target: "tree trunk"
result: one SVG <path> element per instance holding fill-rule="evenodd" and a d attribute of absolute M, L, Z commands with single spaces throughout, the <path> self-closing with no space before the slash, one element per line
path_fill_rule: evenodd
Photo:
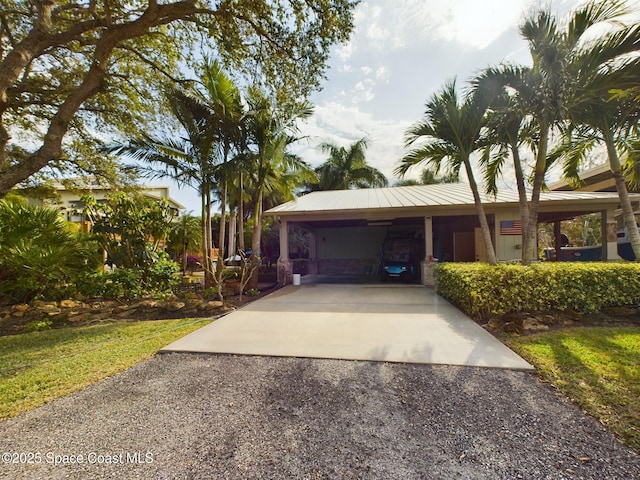
<path fill-rule="evenodd" d="M 244 212 L 243 189 L 243 176 L 241 173 L 240 178 L 240 191 L 238 221 L 238 249 L 243 252 L 245 251 L 244 226 Z"/>
<path fill-rule="evenodd" d="M 258 197 L 255 203 L 255 210 L 254 215 L 255 221 L 252 236 L 252 253 L 250 258 L 251 278 L 249 285 L 250 288 L 257 288 L 260 262 L 261 233 L 262 221 L 262 209 L 263 193 L 261 188 L 258 193 Z"/>
<path fill-rule="evenodd" d="M 528 259 L 537 258 L 537 224 L 540 196 L 540 194 L 546 172 L 549 128 L 544 123 L 541 127 L 541 132 L 538 147 L 534 177 L 531 196 L 531 200 L 529 203 L 529 216 L 527 230 L 522 232 L 527 235 L 526 244 L 527 250 L 523 252 L 523 257 Z"/>
<path fill-rule="evenodd" d="M 526 257 L 526 252 L 530 251 L 529 246 L 529 237 L 524 233 L 528 230 L 529 220 L 529 211 L 526 191 L 523 171 L 517 141 L 515 141 L 510 144 L 511 147 L 519 199 L 519 210 L 521 219 L 522 231 L 521 237 L 522 241 L 522 259 L 521 263 L 524 265 L 530 265 L 532 260 L 532 256 Z"/>
<path fill-rule="evenodd" d="M 628 193 L 627 186 L 623 176 L 620 161 L 611 130 L 606 127 L 603 130 L 603 135 L 607 149 L 609 163 L 615 182 L 620 201 L 623 214 L 624 224 L 627 228 L 633 252 L 634 252 L 636 262 L 640 261 L 640 232 L 638 229 L 634 212 Z"/>
<path fill-rule="evenodd" d="M 220 201 L 220 210 L 221 214 L 220 219 L 219 240 L 218 253 L 218 258 L 216 272 L 216 282 L 218 286 L 218 296 L 220 301 L 224 301 L 222 290 L 222 274 L 224 267 L 225 250 L 224 250 L 226 219 L 226 212 L 227 182 L 225 178 L 222 183 L 223 183 Z"/>
<path fill-rule="evenodd" d="M 469 182 L 473 195 L 477 213 L 482 233 L 486 248 L 488 263 L 492 265 L 498 265 L 490 229 L 483 206 L 479 194 L 469 159 L 467 157 L 464 162 Z"/>
<path fill-rule="evenodd" d="M 206 206 L 204 219 L 205 225 L 205 252 L 206 257 L 203 261 L 204 265 L 205 279 L 205 288 L 212 288 L 214 285 L 213 271 L 212 258 L 212 250 L 213 246 L 212 237 L 211 210 L 211 198 L 210 187 L 207 183 L 206 190 L 203 194 L 205 200 Z"/>
<path fill-rule="evenodd" d="M 237 212 L 235 207 L 230 209 L 229 225 L 228 232 L 228 247 L 229 255 L 233 257 L 236 255 L 236 246 L 237 224 L 236 226 Z"/>
<path fill-rule="evenodd" d="M 201 215 L 202 237 L 202 265 L 204 270 L 205 282 L 205 287 L 207 283 L 207 263 L 209 260 L 209 238 L 207 234 L 206 211 L 206 204 L 207 206 L 206 196 L 204 192 L 204 184 L 201 194 Z"/>

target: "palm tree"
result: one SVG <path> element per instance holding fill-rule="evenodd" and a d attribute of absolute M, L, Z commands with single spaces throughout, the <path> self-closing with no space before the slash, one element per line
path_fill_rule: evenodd
<path fill-rule="evenodd" d="M 122 156 L 148 164 L 134 167 L 148 177 L 169 177 L 175 180 L 178 184 L 187 185 L 198 190 L 201 200 L 202 261 L 205 273 L 205 285 L 209 287 L 213 286 L 211 223 L 212 192 L 215 179 L 216 159 L 214 153 L 215 137 L 209 132 L 203 119 L 207 117 L 207 112 L 182 91 L 175 89 L 169 89 L 167 97 L 172 112 L 182 126 L 186 136 L 175 138 L 160 139 L 149 135 L 131 140 L 125 143 L 116 143 L 106 148 L 107 152 Z"/>
<path fill-rule="evenodd" d="M 217 191 L 220 202 L 220 209 L 221 217 L 218 244 L 220 260 L 217 264 L 216 280 L 219 287 L 222 279 L 223 261 L 225 255 L 225 235 L 229 180 L 236 173 L 236 169 L 230 168 L 229 163 L 232 150 L 239 152 L 244 148 L 245 139 L 242 122 L 246 119 L 239 88 L 224 71 L 218 61 L 211 62 L 206 60 L 203 81 L 204 92 L 196 90 L 196 96 L 199 100 L 202 107 L 208 109 L 208 116 L 207 121 L 217 141 L 217 155 L 219 162 L 217 169 Z"/>
<path fill-rule="evenodd" d="M 426 141 L 423 145 L 416 147 L 404 157 L 395 172 L 402 176 L 412 167 L 425 161 L 434 166 L 436 174 L 447 161 L 449 172 L 456 175 L 464 165 L 472 192 L 486 248 L 488 262 L 493 265 L 497 264 L 491 233 L 480 197 L 470 158 L 471 154 L 480 148 L 480 133 L 483 126 L 485 109 L 477 103 L 475 95 L 459 101 L 455 80 L 446 83 L 442 90 L 434 94 L 426 104 L 425 117 L 422 121 L 412 126 L 406 133 L 405 141 L 407 148 L 421 141 Z"/>
<path fill-rule="evenodd" d="M 265 195 L 280 187 L 288 185 L 291 179 L 291 174 L 312 176 L 309 166 L 298 157 L 287 152 L 287 147 L 298 139 L 290 134 L 295 132 L 297 120 L 309 117 L 313 110 L 311 105 L 305 102 L 286 112 L 280 111 L 259 89 L 251 88 L 248 93 L 247 102 L 252 113 L 247 118 L 249 137 L 249 147 L 243 160 L 247 166 L 246 188 L 252 190 L 254 222 L 252 240 L 252 252 L 250 260 L 253 271 L 252 286 L 257 283 L 258 267 L 260 263 L 260 253 L 262 218 Z"/>
<path fill-rule="evenodd" d="M 609 164 L 620 200 L 625 224 L 628 230 L 636 260 L 640 262 L 640 236 L 624 176 L 620 153 L 633 151 L 627 140 L 633 137 L 631 130 L 637 128 L 637 120 L 640 113 L 640 99 L 633 96 L 613 96 L 611 92 L 631 90 L 640 83 L 640 58 L 636 55 L 640 44 L 640 25 L 624 26 L 599 37 L 598 41 L 588 43 L 577 50 L 570 65 L 570 71 L 575 83 L 571 91 L 567 116 L 573 128 L 566 130 L 566 138 L 569 148 L 564 150 L 565 175 L 577 177 L 579 165 L 588 149 L 596 142 L 605 144 Z M 583 35 L 591 23 L 583 25 L 572 22 L 570 35 Z M 597 14 L 604 6 L 588 5 L 587 13 Z M 619 6 L 611 14 L 621 14 L 625 11 Z"/>
<path fill-rule="evenodd" d="M 497 68 L 492 67 L 488 68 L 472 80 L 473 94 L 477 96 L 479 101 L 488 105 L 487 118 L 482 140 L 485 145 L 482 161 L 485 166 L 485 183 L 488 193 L 497 194 L 497 179 L 502 173 L 506 159 L 510 155 L 512 159 L 519 199 L 519 205 L 522 229 L 524 233 L 522 237 L 522 263 L 527 266 L 532 260 L 530 244 L 533 240 L 527 234 L 529 222 L 529 208 L 523 164 L 520 153 L 520 149 L 523 144 L 533 142 L 536 133 L 530 122 L 526 122 L 526 116 L 515 95 L 508 93 L 505 88 L 505 79 L 525 78 L 524 71 L 518 67 L 502 66 Z"/>
<path fill-rule="evenodd" d="M 201 83 L 202 89 L 195 88 L 184 90 L 168 88 L 167 99 L 173 113 L 187 134 L 183 138 L 157 139 L 150 136 L 110 147 L 108 151 L 143 161 L 151 166 L 138 168 L 148 177 L 171 177 L 179 183 L 185 184 L 197 189 L 201 195 L 202 223 L 202 242 L 203 264 L 205 271 L 205 283 L 207 287 L 213 286 L 214 280 L 220 285 L 222 274 L 222 261 L 218 262 L 218 270 L 214 273 L 211 250 L 213 246 L 211 212 L 214 192 L 218 193 L 221 206 L 221 223 L 218 250 L 220 259 L 224 258 L 227 188 L 230 171 L 229 161 L 232 150 L 242 148 L 243 142 L 242 123 L 245 117 L 238 88 L 224 72 L 217 61 L 212 62 L 206 61 Z M 218 294 L 222 300 L 222 289 L 218 288 Z"/>
<path fill-rule="evenodd" d="M 532 175 L 531 195 L 528 204 L 528 213 L 522 208 L 523 219 L 527 229 L 523 229 L 523 261 L 527 262 L 534 257 L 540 194 L 547 171 L 558 156 L 549 154 L 550 139 L 554 129 L 564 127 L 570 115 L 572 96 L 584 88 L 579 79 L 581 75 L 591 75 L 600 69 L 611 70 L 616 68 L 615 57 L 601 56 L 598 62 L 594 56 L 591 64 L 579 61 L 584 49 L 592 48 L 596 41 L 588 39 L 586 32 L 595 25 L 616 20 L 624 11 L 621 1 L 610 1 L 589 4 L 574 11 L 564 30 L 548 10 L 542 10 L 526 18 L 520 29 L 521 35 L 527 40 L 533 63 L 531 67 L 503 66 L 484 72 L 502 88 L 508 87 L 512 92 L 520 114 L 531 118 L 535 125 L 535 162 Z M 581 74 L 579 69 L 585 69 Z"/>
<path fill-rule="evenodd" d="M 368 143 L 366 138 L 362 138 L 351 145 L 347 148 L 339 147 L 332 143 L 322 143 L 320 147 L 324 153 L 329 153 L 329 158 L 320 166 L 316 170 L 319 180 L 313 189 L 322 190 L 342 190 L 356 188 L 384 187 L 388 185 L 388 181 L 380 171 L 366 163 L 365 152 Z"/>

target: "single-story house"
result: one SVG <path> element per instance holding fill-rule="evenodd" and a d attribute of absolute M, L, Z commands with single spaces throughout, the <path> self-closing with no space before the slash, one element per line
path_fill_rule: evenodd
<path fill-rule="evenodd" d="M 432 284 L 431 266 L 434 260 L 462 262 L 482 261 L 486 259 L 484 246 L 472 193 L 468 185 L 459 183 L 350 190 L 313 192 L 268 210 L 264 214 L 276 217 L 280 224 L 280 254 L 278 271 L 280 280 L 290 281 L 292 273 L 292 262 L 289 255 L 289 225 L 295 225 L 309 232 L 309 273 L 335 275 L 359 275 L 375 273 L 386 239 L 411 239 L 420 244 L 422 284 Z M 603 255 L 604 259 L 617 259 L 615 212 L 620 208 L 617 193 L 563 191 L 541 193 L 539 212 L 539 223 L 553 222 L 599 211 L 603 219 Z M 480 194 L 491 229 L 498 261 L 520 260 L 521 256 L 521 233 L 517 191 L 503 190 L 496 195 Z M 631 194 L 632 202 L 640 202 L 640 194 Z"/>

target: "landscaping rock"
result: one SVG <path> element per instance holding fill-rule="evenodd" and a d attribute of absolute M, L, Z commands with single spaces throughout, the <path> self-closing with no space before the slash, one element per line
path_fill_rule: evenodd
<path fill-rule="evenodd" d="M 150 310 L 154 309 L 158 307 L 158 301 L 154 300 L 144 300 L 135 305 L 139 308 L 144 308 L 142 309 Z"/>
<path fill-rule="evenodd" d="M 61 308 L 76 308 L 82 305 L 81 302 L 80 302 L 73 300 L 68 299 L 60 301 L 59 306 Z"/>
<path fill-rule="evenodd" d="M 137 310 L 136 308 L 129 308 L 129 309 L 122 311 L 121 311 L 115 315 L 118 318 L 128 318 L 136 314 Z M 99 315 L 95 316 L 98 317 Z"/>
<path fill-rule="evenodd" d="M 186 303 L 182 302 L 164 302 L 162 306 L 164 309 L 171 312 L 175 312 L 180 310 L 184 308 Z"/>
<path fill-rule="evenodd" d="M 197 299 L 187 299 L 184 301 L 185 305 L 185 309 L 191 310 L 192 309 L 196 310 L 203 304 L 202 300 L 195 298 Z"/>
<path fill-rule="evenodd" d="M 549 330 L 549 326 L 543 323 L 536 318 L 531 317 L 524 319 L 522 327 L 525 332 L 539 332 Z"/>
<path fill-rule="evenodd" d="M 205 311 L 209 311 L 214 310 L 220 308 L 224 306 L 223 302 L 219 301 L 210 301 L 203 303 L 200 309 Z"/>
<path fill-rule="evenodd" d="M 34 308 L 42 312 L 46 312 L 55 311 L 59 312 L 61 311 L 57 304 L 57 302 L 35 302 L 34 304 Z"/>
<path fill-rule="evenodd" d="M 602 309 L 602 312 L 609 315 L 621 316 L 634 315 L 638 313 L 636 308 L 621 306 L 615 307 L 606 307 Z"/>
<path fill-rule="evenodd" d="M 502 331 L 506 333 L 519 333 L 522 331 L 522 327 L 516 323 L 514 322 L 509 322 L 511 323 L 507 323 L 502 327 Z"/>
<path fill-rule="evenodd" d="M 82 313 L 74 315 L 73 315 L 69 317 L 68 318 L 67 320 L 72 323 L 85 322 L 89 320 L 92 316 L 90 313 Z"/>

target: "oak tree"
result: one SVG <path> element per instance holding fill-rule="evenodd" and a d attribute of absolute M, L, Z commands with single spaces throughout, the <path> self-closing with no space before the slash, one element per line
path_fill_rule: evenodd
<path fill-rule="evenodd" d="M 105 159 L 97 154 L 94 146 L 100 137 L 126 132 L 128 136 L 144 129 L 162 109 L 159 91 L 165 81 L 183 82 L 200 49 L 213 51 L 228 66 L 254 84 L 259 83 L 283 102 L 301 99 L 320 87 L 331 45 L 347 40 L 353 26 L 353 10 L 357 2 L 350 0 L 270 0 L 186 0 L 159 2 L 155 0 L 0 0 L 0 197 L 46 167 L 58 169 L 71 165 L 88 171 L 103 168 Z"/>

